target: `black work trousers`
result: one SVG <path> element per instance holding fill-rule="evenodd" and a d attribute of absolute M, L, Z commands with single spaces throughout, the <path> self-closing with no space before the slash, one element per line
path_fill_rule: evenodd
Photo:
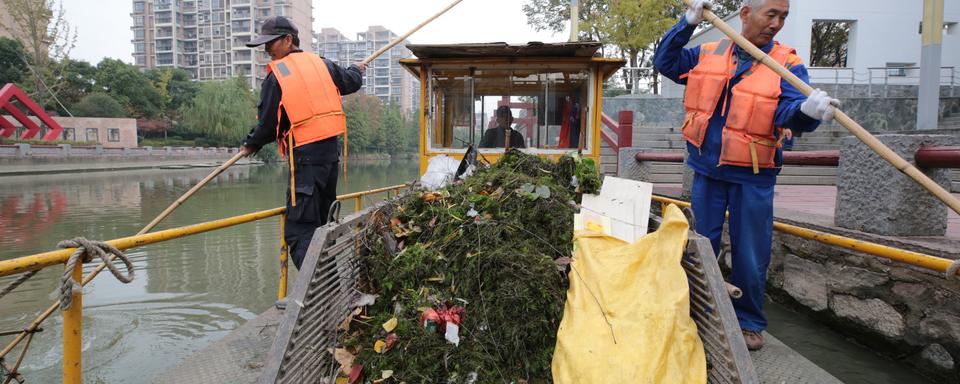
<path fill-rule="evenodd" d="M 338 161 L 313 164 L 309 163 L 295 163 L 294 177 L 296 200 L 296 206 L 292 206 L 288 191 L 287 196 L 287 213 L 285 223 L 284 237 L 289 250 L 289 254 L 298 270 L 300 270 L 315 230 L 327 222 L 330 206 L 336 199 L 338 172 Z"/>

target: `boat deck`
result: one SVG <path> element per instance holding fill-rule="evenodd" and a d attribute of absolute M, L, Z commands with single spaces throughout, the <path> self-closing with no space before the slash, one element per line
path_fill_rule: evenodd
<path fill-rule="evenodd" d="M 232 332 L 224 338 L 198 351 L 164 374 L 154 379 L 155 383 L 176 383 L 181 384 L 204 383 L 253 383 L 258 380 L 279 323 L 282 311 L 272 308 Z M 842 382 L 769 334 L 765 334 L 766 345 L 762 350 L 750 353 L 761 382 L 773 384 L 790 383 L 829 384 Z"/>

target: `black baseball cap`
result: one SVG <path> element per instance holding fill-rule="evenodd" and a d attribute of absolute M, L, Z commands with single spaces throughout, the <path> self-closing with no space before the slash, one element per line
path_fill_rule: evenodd
<path fill-rule="evenodd" d="M 288 18 L 281 16 L 276 16 L 265 20 L 261 28 L 260 34 L 250 41 L 245 46 L 253 48 L 264 44 L 286 35 L 291 35 L 295 36 L 299 34 L 297 27 Z"/>

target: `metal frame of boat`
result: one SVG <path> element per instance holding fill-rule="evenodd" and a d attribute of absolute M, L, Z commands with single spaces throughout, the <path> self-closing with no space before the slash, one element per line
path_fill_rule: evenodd
<path fill-rule="evenodd" d="M 368 251 L 363 242 L 372 226 L 366 225 L 386 203 L 381 203 L 345 218 L 342 222 L 329 224 L 318 230 L 311 243 L 302 269 L 290 294 L 260 379 L 260 384 L 277 383 L 334 382 L 339 366 L 332 354 L 339 336 L 338 326 L 352 309 L 352 305 L 360 295 L 357 286 L 360 268 L 359 257 Z M 691 316 L 695 322 L 707 356 L 708 383 L 758 383 L 757 374 L 747 350 L 718 264 L 708 240 L 690 230 L 688 243 L 681 263 L 687 275 L 690 290 Z M 656 229 L 661 221 L 658 217 L 653 217 L 650 228 Z"/>

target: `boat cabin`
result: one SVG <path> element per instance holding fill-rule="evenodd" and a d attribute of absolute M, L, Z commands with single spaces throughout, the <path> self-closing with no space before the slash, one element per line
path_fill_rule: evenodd
<path fill-rule="evenodd" d="M 575 151 L 592 158 L 599 164 L 601 107 L 604 81 L 624 65 L 624 60 L 596 57 L 601 44 L 596 42 L 550 43 L 531 42 L 525 45 L 510 45 L 502 43 L 436 45 L 406 45 L 416 57 L 399 61 L 403 66 L 420 80 L 420 138 L 419 149 L 421 174 L 432 156 L 445 155 L 460 159 L 470 144 L 478 149 L 481 158 L 495 162 L 508 146 L 530 153 L 553 157 Z"/>

